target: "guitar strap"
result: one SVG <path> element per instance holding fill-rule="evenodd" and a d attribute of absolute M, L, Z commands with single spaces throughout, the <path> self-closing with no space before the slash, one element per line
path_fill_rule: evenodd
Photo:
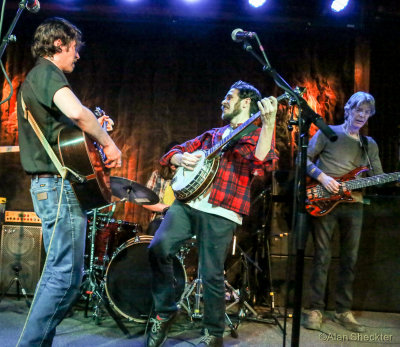
<path fill-rule="evenodd" d="M 63 179 L 67 178 L 66 177 L 68 172 L 67 168 L 62 165 L 51 146 L 44 135 L 32 114 L 27 107 L 24 101 L 23 96 L 21 91 L 21 102 L 24 112 L 24 118 L 28 120 L 28 121 L 32 127 L 47 153 Z"/>
<path fill-rule="evenodd" d="M 221 153 L 223 153 L 230 149 L 231 148 L 242 138 L 246 136 L 258 128 L 255 124 L 251 124 L 244 130 L 229 140 L 228 144 L 221 148 Z"/>
<path fill-rule="evenodd" d="M 368 141 L 366 137 L 366 136 L 360 134 L 360 140 L 361 146 L 366 156 L 368 163 L 369 166 L 373 173 L 375 174 L 374 169 L 371 162 L 368 152 Z"/>

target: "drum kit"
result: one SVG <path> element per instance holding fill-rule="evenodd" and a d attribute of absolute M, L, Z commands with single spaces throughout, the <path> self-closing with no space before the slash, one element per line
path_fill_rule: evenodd
<path fill-rule="evenodd" d="M 114 196 L 121 200 L 88 212 L 88 240 L 86 249 L 84 279 L 81 289 L 82 296 L 85 300 L 85 316 L 88 316 L 89 307 L 93 309 L 92 317 L 98 325 L 103 318 L 105 309 L 125 334 L 130 335 L 121 320 L 121 316 L 135 322 L 146 323 L 152 310 L 153 302 L 151 294 L 151 270 L 147 255 L 147 249 L 154 236 L 144 234 L 140 225 L 112 218 L 116 207 L 117 203 L 128 201 L 141 205 L 158 203 L 158 196 L 151 190 L 133 181 L 120 177 L 111 177 L 111 189 Z M 193 262 L 196 255 L 193 250 L 194 240 L 183 245 L 173 261 L 176 284 L 177 302 L 182 301 L 188 282 L 185 266 L 188 261 Z M 188 266 L 191 273 L 194 267 Z M 107 212 L 103 212 L 107 208 Z"/>

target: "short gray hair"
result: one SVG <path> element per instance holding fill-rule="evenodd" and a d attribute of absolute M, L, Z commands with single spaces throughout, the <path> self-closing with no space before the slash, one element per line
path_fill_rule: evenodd
<path fill-rule="evenodd" d="M 372 112 L 371 116 L 375 114 L 375 101 L 374 97 L 370 94 L 365 92 L 357 92 L 351 96 L 347 102 L 344 107 L 344 119 L 347 119 L 350 114 L 351 110 L 352 110 L 357 107 L 358 107 L 362 104 L 366 103 L 367 104 L 372 108 Z"/>

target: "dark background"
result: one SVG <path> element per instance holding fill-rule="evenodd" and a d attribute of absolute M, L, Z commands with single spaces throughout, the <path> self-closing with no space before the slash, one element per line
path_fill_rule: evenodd
<path fill-rule="evenodd" d="M 210 128 L 220 126 L 220 103 L 232 83 L 240 79 L 253 83 L 266 96 L 283 94 L 269 75 L 262 71 L 262 66 L 231 39 L 231 31 L 236 28 L 257 32 L 272 66 L 293 87 L 298 85 L 307 87 L 306 101 L 330 124 L 342 123 L 344 102 L 358 89 L 355 76 L 361 73 L 362 89 L 375 95 L 377 114 L 369 121 L 368 132 L 378 143 L 384 171 L 389 173 L 399 169 L 400 118 L 398 107 L 398 78 L 400 51 L 400 4 L 396 1 L 352 1 L 346 13 L 334 16 L 329 12 L 328 1 L 271 1 L 262 10 L 251 9 L 245 1 L 223 0 L 205 0 L 203 8 L 170 0 L 126 3 L 122 1 L 98 1 L 70 2 L 42 1 L 40 13 L 34 14 L 24 11 L 14 30 L 18 42 L 9 44 L 2 59 L 14 88 L 13 99 L 1 107 L 0 146 L 18 145 L 18 134 L 15 121 L 15 95 L 26 73 L 33 65 L 29 47 L 34 30 L 46 17 L 59 16 L 66 18 L 82 29 L 86 44 L 80 53 L 81 58 L 72 74 L 67 76 L 75 92 L 86 106 L 101 106 L 115 121 L 114 140 L 123 152 L 123 168 L 113 170 L 112 175 L 126 177 L 144 185 L 167 143 L 175 140 L 182 142 L 195 136 Z M 387 274 L 386 283 L 396 274 L 392 289 L 398 284 L 398 260 L 393 245 L 398 245 L 398 187 L 392 184 L 369 192 L 374 203 L 368 207 L 359 262 L 371 271 L 369 261 L 374 254 L 375 266 L 380 263 L 378 257 L 385 253 L 385 268 L 367 273 L 369 282 L 376 273 Z M 29 181 L 20 167 L 18 153 L 0 153 L 0 196 L 7 197 L 7 210 L 33 210 L 29 194 Z M 280 159 L 276 167 L 277 172 L 291 172 L 294 168 L 293 159 L 296 152 L 295 130 L 291 133 L 286 129 L 290 108 L 282 106 L 278 115 L 276 137 Z M 242 244 L 254 248 L 254 233 L 260 230 L 265 211 L 259 200 L 253 205 L 252 216 L 244 222 Z M 115 218 L 147 225 L 149 213 L 141 207 L 129 203 L 117 208 Z M 274 214 L 280 218 L 269 232 L 276 233 L 290 228 L 291 197 L 274 205 Z M 356 304 L 361 308 L 400 311 L 390 303 L 383 304 L 377 299 L 368 298 Z M 17 9 L 18 2 L 8 0 L 2 30 L 3 37 Z M 253 188 L 253 200 L 267 184 L 268 180 L 259 180 Z M 290 196 L 290 179 L 280 183 L 284 188 L 277 193 Z M 356 54 L 363 46 L 361 60 L 367 64 L 360 72 L 357 65 Z M 3 83 L 3 99 L 9 94 L 9 88 Z M 284 254 L 277 252 L 279 262 L 287 261 Z M 371 244 L 380 247 L 371 251 Z M 376 288 L 383 283 L 379 278 Z M 365 287 L 365 277 L 361 283 Z"/>

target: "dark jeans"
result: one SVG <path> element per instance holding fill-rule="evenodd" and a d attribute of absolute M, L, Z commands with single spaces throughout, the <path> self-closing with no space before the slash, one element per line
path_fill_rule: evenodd
<path fill-rule="evenodd" d="M 357 259 L 360 238 L 362 226 L 363 212 L 363 207 L 361 203 L 341 203 L 334 208 L 330 213 L 324 216 L 313 218 L 314 230 L 313 238 L 315 255 L 314 254 L 313 269 L 310 283 L 311 285 L 311 309 L 324 310 L 325 306 L 324 300 L 328 271 L 331 260 L 331 243 L 335 226 L 338 225 L 340 234 L 340 260 L 339 269 L 336 286 L 336 312 L 341 313 L 345 312 L 351 309 L 353 298 L 353 292 L 354 270 Z"/>
<path fill-rule="evenodd" d="M 58 325 L 62 320 L 79 293 L 83 272 L 84 253 L 86 229 L 86 213 L 82 211 L 71 187 L 69 181 L 65 181 L 57 226 L 53 236 L 53 231 L 56 219 L 58 201 L 61 193 L 62 179 L 52 177 L 48 178 L 31 179 L 31 194 L 35 211 L 42 221 L 42 230 L 44 246 L 47 254 L 45 266 L 35 292 L 34 298 L 18 343 L 18 347 L 51 346 Z"/>
<path fill-rule="evenodd" d="M 149 256 L 153 276 L 152 287 L 155 311 L 159 314 L 167 314 L 177 310 L 177 305 L 175 301 L 174 280 L 172 264 L 172 260 L 180 248 L 183 242 L 196 235 L 199 251 L 199 261 L 200 271 L 203 287 L 204 311 L 203 320 L 204 328 L 208 329 L 211 335 L 222 336 L 225 328 L 225 298 L 224 275 L 224 262 L 237 224 L 227 219 L 193 209 L 187 205 L 176 200 L 166 214 L 149 247 Z"/>

